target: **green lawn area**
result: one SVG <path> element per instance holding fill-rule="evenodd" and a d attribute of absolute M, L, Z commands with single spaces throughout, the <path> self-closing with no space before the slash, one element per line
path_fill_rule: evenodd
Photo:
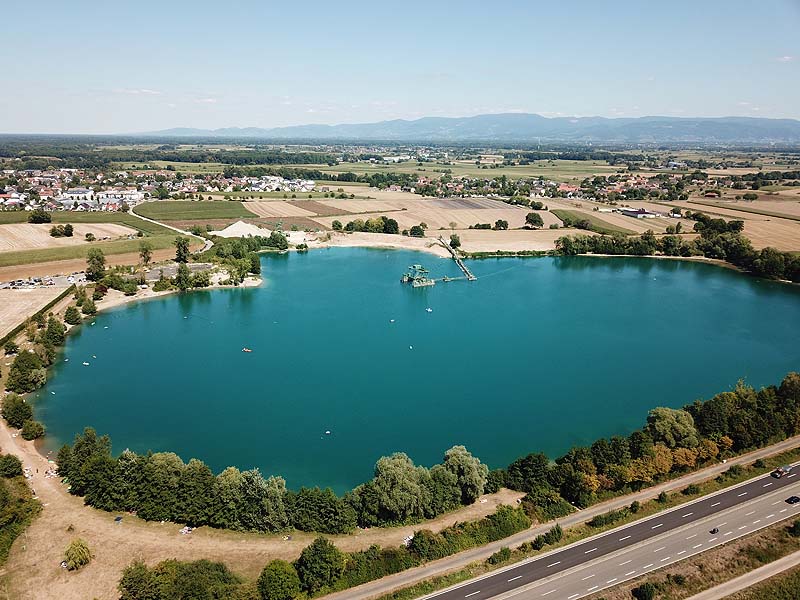
<path fill-rule="evenodd" d="M 253 218 L 258 216 L 245 208 L 242 202 L 234 201 L 181 201 L 165 200 L 142 203 L 135 208 L 136 212 L 145 217 L 156 220 L 200 220 L 234 218 Z"/>
<path fill-rule="evenodd" d="M 215 173 L 221 173 L 227 165 L 222 163 L 203 163 L 183 162 L 161 161 L 153 161 L 149 162 L 127 162 L 113 163 L 111 168 L 115 170 L 122 170 L 126 171 L 133 170 L 162 170 L 167 168 L 167 166 L 172 166 L 177 171 L 181 172 L 206 174 Z"/>
<path fill-rule="evenodd" d="M 127 226 L 142 232 L 146 235 L 157 235 L 175 233 L 170 230 L 161 226 L 147 222 L 132 215 L 122 212 L 89 212 L 55 211 L 50 213 L 53 223 L 115 223 Z M 26 223 L 29 213 L 25 211 L 0 211 L 0 224 Z"/>
<path fill-rule="evenodd" d="M 154 250 L 172 247 L 178 234 L 173 232 L 169 235 L 158 235 L 141 238 L 89 243 L 72 246 L 20 251 L 0 252 L 0 267 L 64 260 L 85 258 L 90 247 L 100 248 L 107 255 L 120 254 L 138 252 L 142 240 L 147 239 Z"/>
<path fill-rule="evenodd" d="M 734 205 L 728 203 L 700 200 L 690 200 L 690 204 L 697 204 L 711 207 L 724 208 L 729 210 L 733 210 L 746 213 L 756 214 L 797 221 L 800 221 L 800 217 L 794 215 L 766 210 L 748 206 Z"/>
<path fill-rule="evenodd" d="M 570 218 L 574 221 L 585 219 L 589 221 L 591 225 L 591 230 L 597 233 L 606 234 L 620 233 L 626 235 L 631 235 L 636 232 L 623 228 L 607 222 L 591 214 L 577 211 L 573 211 L 561 209 L 554 209 L 549 211 L 560 219 Z"/>

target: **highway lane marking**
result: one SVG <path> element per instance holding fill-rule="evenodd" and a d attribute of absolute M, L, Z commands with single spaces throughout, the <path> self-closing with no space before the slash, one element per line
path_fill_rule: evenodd
<path fill-rule="evenodd" d="M 557 561 L 551 564 L 547 565 L 547 568 L 549 568 L 557 565 L 561 563 L 561 561 Z"/>
<path fill-rule="evenodd" d="M 623 566 L 630 563 L 631 561 L 632 563 L 632 559 L 619 564 L 619 566 Z"/>
<path fill-rule="evenodd" d="M 574 599 L 579 597 L 580 595 L 580 593 L 576 594 L 574 594 L 568 597 L 568 600 L 574 600 Z"/>
<path fill-rule="evenodd" d="M 761 519 L 760 519 L 753 521 L 753 523 L 754 525 L 760 523 L 761 521 Z"/>
<path fill-rule="evenodd" d="M 686 518 L 694 514 L 693 512 L 689 512 L 689 513 L 682 515 L 682 518 Z"/>
<path fill-rule="evenodd" d="M 654 563 L 650 563 L 650 564 L 644 566 L 643 569 L 647 569 L 655 565 L 652 564 Z"/>
<path fill-rule="evenodd" d="M 701 543 L 699 544 L 698 544 L 694 546 L 693 545 L 693 549 L 696 549 L 702 546 L 703 544 Z"/>
<path fill-rule="evenodd" d="M 782 500 L 778 500 L 778 501 L 772 503 L 771 505 L 774 506 L 782 503 L 783 502 Z"/>
<path fill-rule="evenodd" d="M 707 541 L 710 543 L 717 540 L 719 538 L 715 537 L 712 537 L 714 538 L 711 538 Z"/>
<path fill-rule="evenodd" d="M 717 506 L 721 504 L 721 502 L 717 502 L 713 504 L 711 504 L 711 507 L 713 507 Z"/>
<path fill-rule="evenodd" d="M 741 526 L 737 529 L 742 530 L 744 529 L 748 526 L 744 525 L 742 526 Z"/>
<path fill-rule="evenodd" d="M 610 584 L 614 582 L 617 581 L 617 578 L 613 578 L 609 580 L 605 583 Z"/>
<path fill-rule="evenodd" d="M 727 536 L 732 534 L 733 532 L 731 531 L 729 531 L 725 533 L 724 536 Z"/>
<path fill-rule="evenodd" d="M 627 536 L 625 536 L 619 539 L 619 541 L 623 541 L 628 539 L 632 536 L 629 535 Z"/>
<path fill-rule="evenodd" d="M 695 537 L 697 537 L 698 534 L 694 534 L 686 538 L 687 540 L 691 539 Z"/>
<path fill-rule="evenodd" d="M 662 562 L 663 562 L 671 559 L 671 557 L 669 556 L 664 558 L 663 558 L 659 561 Z"/>
<path fill-rule="evenodd" d="M 773 482 L 770 482 L 765 484 L 761 487 L 764 487 L 765 488 L 770 486 L 773 485 Z"/>
<path fill-rule="evenodd" d="M 587 589 L 587 591 L 591 592 L 592 591 L 598 588 L 598 586 L 596 585 L 594 586 L 593 586 Z"/>
<path fill-rule="evenodd" d="M 745 516 L 750 516 L 754 514 L 755 514 L 756 511 L 752 511 L 750 512 L 745 514 Z"/>
<path fill-rule="evenodd" d="M 789 509 L 782 509 L 782 510 L 778 512 L 783 513 L 787 511 Z"/>
<path fill-rule="evenodd" d="M 507 580 L 507 582 L 511 582 L 521 578 L 523 577 L 520 575 Z"/>
<path fill-rule="evenodd" d="M 546 596 L 556 591 L 556 589 L 552 589 L 554 590 L 551 590 L 542 594 L 542 596 Z"/>
<path fill-rule="evenodd" d="M 627 577 L 636 573 L 636 569 L 625 574 L 624 577 Z"/>
<path fill-rule="evenodd" d="M 592 575 L 590 575 L 581 579 L 584 581 L 587 580 L 595 576 L 593 573 Z"/>
<path fill-rule="evenodd" d="M 786 477 L 790 478 L 795 476 L 797 474 L 795 473 L 789 475 Z"/>
<path fill-rule="evenodd" d="M 774 513 L 772 514 L 770 514 L 765 517 L 765 518 L 770 519 L 768 518 L 773 518 L 775 516 Z"/>
<path fill-rule="evenodd" d="M 718 527 L 723 527 L 723 526 L 728 524 L 727 522 L 723 522 L 719 524 Z"/>
<path fill-rule="evenodd" d="M 469 594 L 465 595 L 465 598 L 467 598 L 475 595 L 480 593 L 480 590 L 473 592 Z"/>
<path fill-rule="evenodd" d="M 679 555 L 686 553 L 686 550 L 681 550 L 683 551 L 680 551 L 676 554 Z"/>
<path fill-rule="evenodd" d="M 747 495 L 748 492 L 744 491 L 746 492 L 744 492 L 737 494 L 737 497 L 741 497 L 745 495 Z"/>
<path fill-rule="evenodd" d="M 659 524 L 652 526 L 651 529 L 655 529 L 660 527 L 663 526 L 663 523 L 659 523 Z"/>
<path fill-rule="evenodd" d="M 594 548 L 593 548 L 584 552 L 586 554 L 596 551 L 598 548 L 596 547 Z"/>
<path fill-rule="evenodd" d="M 667 547 L 660 547 L 656 549 L 655 548 L 654 553 L 657 552 L 658 552 L 666 548 Z"/>

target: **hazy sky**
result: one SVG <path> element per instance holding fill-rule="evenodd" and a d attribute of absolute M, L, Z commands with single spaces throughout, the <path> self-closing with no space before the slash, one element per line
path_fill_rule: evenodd
<path fill-rule="evenodd" d="M 1 50 L 0 132 L 125 133 L 176 127 L 278 126 L 290 124 L 360 122 L 426 116 L 463 116 L 494 112 L 533 112 L 548 116 L 735 115 L 800 118 L 800 0 L 629 2 L 535 2 L 531 1 L 387 2 L 230 0 L 226 2 L 45 0 L 36 2 L 13 0 L 3 8 L 3 38 Z"/>

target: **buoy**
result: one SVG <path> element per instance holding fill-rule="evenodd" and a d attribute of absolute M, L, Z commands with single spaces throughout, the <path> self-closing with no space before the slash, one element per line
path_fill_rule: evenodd
<path fill-rule="evenodd" d="M 394 323 L 395 321 L 394 319 L 390 319 L 390 323 Z"/>
<path fill-rule="evenodd" d="M 326 430 L 325 433 L 327 435 L 331 435 L 331 431 L 330 430 Z"/>
<path fill-rule="evenodd" d="M 433 312 L 433 309 L 429 307 L 427 309 L 426 307 L 426 312 L 431 313 Z"/>
<path fill-rule="evenodd" d="M 413 349 L 413 345 L 412 347 L 410 344 L 409 349 Z"/>
<path fill-rule="evenodd" d="M 52 394 L 50 395 L 55 395 L 55 392 L 53 391 L 49 392 Z"/>

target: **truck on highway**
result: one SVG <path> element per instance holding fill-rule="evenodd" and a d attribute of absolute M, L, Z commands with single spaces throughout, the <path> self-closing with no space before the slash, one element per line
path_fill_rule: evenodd
<path fill-rule="evenodd" d="M 775 478 L 779 479 L 786 475 L 790 473 L 793 466 L 787 465 L 779 467 L 770 474 Z"/>

